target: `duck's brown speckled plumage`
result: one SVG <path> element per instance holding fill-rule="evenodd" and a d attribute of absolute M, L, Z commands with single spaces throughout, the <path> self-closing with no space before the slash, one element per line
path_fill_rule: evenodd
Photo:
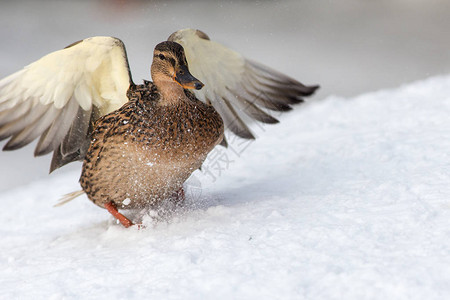
<path fill-rule="evenodd" d="M 223 138 L 223 121 L 213 107 L 197 100 L 191 92 L 186 91 L 177 102 L 162 106 L 162 96 L 154 83 L 146 82 L 142 85 L 131 86 L 128 92 L 129 102 L 118 110 L 99 119 L 92 134 L 92 140 L 84 161 L 80 183 L 90 200 L 102 207 L 111 200 L 118 208 L 135 208 L 147 206 L 169 197 L 178 191 L 191 173 L 200 167 L 206 156 Z"/>
<path fill-rule="evenodd" d="M 319 86 L 306 86 L 294 79 L 250 60 L 210 39 L 204 32 L 184 28 L 172 34 L 167 41 L 159 43 L 154 49 L 151 70 L 152 82 L 144 81 L 143 85 L 135 85 L 132 79 L 125 47 L 121 40 L 113 37 L 90 37 L 47 55 L 26 67 L 0 80 L 0 140 L 9 139 L 3 150 L 12 150 L 20 148 L 39 137 L 35 152 L 37 156 L 53 152 L 51 171 L 75 160 L 84 160 L 80 182 L 83 190 L 94 203 L 106 209 L 125 227 L 133 225 L 132 221 L 120 213 L 117 209 L 144 207 L 173 196 L 178 200 L 183 200 L 182 184 L 203 162 L 209 152 L 219 143 L 226 146 L 223 136 L 224 125 L 240 138 L 255 139 L 246 121 L 251 119 L 270 124 L 279 122 L 267 110 L 286 111 L 291 109 L 291 105 L 302 102 L 304 97 L 312 95 Z M 83 193 L 75 192 L 65 196 L 60 203 L 66 203 Z M 188 61 L 192 68 L 195 78 L 188 67 Z"/>

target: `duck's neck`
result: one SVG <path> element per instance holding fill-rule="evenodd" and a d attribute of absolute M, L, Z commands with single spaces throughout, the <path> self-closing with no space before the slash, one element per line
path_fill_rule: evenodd
<path fill-rule="evenodd" d="M 160 105 L 173 105 L 178 103 L 187 99 L 182 86 L 172 80 L 168 81 L 169 80 L 164 80 L 160 81 L 158 80 L 154 82 L 157 88 L 161 95 L 160 99 L 159 101 Z"/>

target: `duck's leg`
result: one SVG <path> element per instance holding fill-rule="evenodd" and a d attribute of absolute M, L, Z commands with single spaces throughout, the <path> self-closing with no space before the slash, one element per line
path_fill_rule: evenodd
<path fill-rule="evenodd" d="M 104 205 L 104 206 L 108 211 L 109 212 L 126 228 L 130 227 L 130 226 L 134 225 L 129 219 L 119 212 L 116 206 L 113 202 L 109 202 Z"/>

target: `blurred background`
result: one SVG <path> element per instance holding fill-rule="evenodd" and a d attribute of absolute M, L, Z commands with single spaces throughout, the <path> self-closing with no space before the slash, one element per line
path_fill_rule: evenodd
<path fill-rule="evenodd" d="M 1 0 L 0 5 L 0 78 L 4 77 L 48 53 L 62 48 L 78 40 L 91 36 L 101 35 L 114 36 L 123 40 L 126 46 L 134 82 L 139 83 L 143 79 L 149 79 L 153 47 L 176 30 L 189 27 L 200 29 L 214 39 L 253 59 L 289 75 L 306 84 L 320 84 L 321 88 L 314 99 L 319 100 L 331 95 L 350 97 L 359 94 L 386 88 L 392 88 L 413 81 L 450 72 L 450 0 L 368 0 L 260 1 L 131 1 L 111 0 L 79 1 L 9 1 Z M 16 187 L 47 176 L 51 155 L 33 159 L 34 144 L 20 150 L 11 152 L 0 152 L 0 191 Z M 75 163 L 51 174 L 79 169 L 81 164 Z M 0 148 L 6 143 L 1 141 Z"/>

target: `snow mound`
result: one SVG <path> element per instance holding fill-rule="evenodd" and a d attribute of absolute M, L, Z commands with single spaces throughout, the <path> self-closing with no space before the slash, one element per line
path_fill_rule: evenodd
<path fill-rule="evenodd" d="M 450 76 L 429 79 L 392 90 L 372 93 L 349 99 L 334 97 L 300 106 L 291 113 L 281 117 L 280 125 L 255 127 L 259 138 L 255 142 L 232 141 L 227 152 L 220 147 L 209 156 L 202 173 L 195 173 L 187 186 L 187 203 L 164 216 L 164 211 L 154 211 L 144 214 L 145 230 L 125 229 L 117 225 L 105 211 L 96 207 L 83 196 L 59 208 L 51 208 L 63 194 L 78 190 L 78 172 L 58 175 L 0 194 L 4 209 L 0 213 L 2 222 L 0 252 L 0 296 L 5 299 L 315 299 L 450 299 Z"/>

